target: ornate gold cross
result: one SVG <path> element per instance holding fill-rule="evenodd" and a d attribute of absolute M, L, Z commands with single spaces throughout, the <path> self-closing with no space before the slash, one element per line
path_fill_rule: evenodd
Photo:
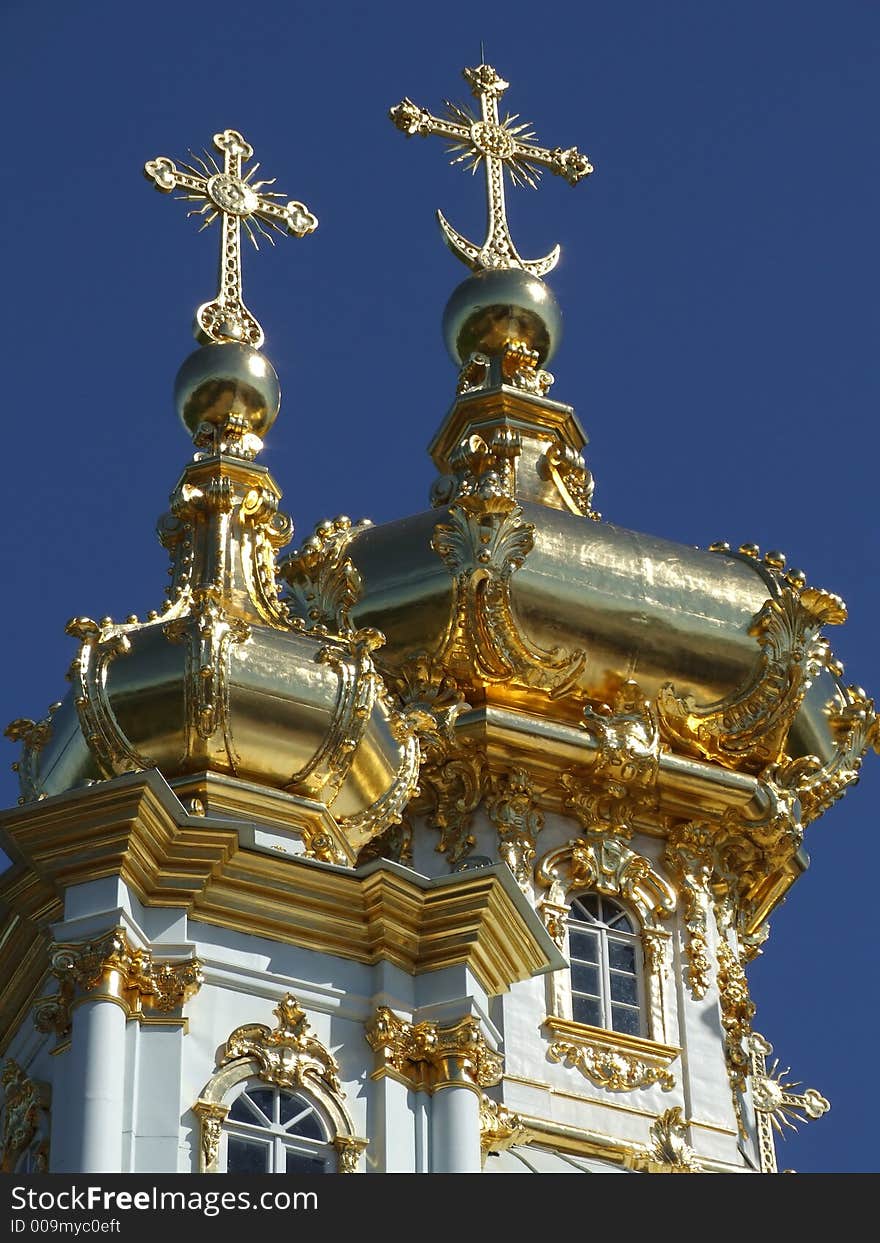
<path fill-rule="evenodd" d="M 185 201 L 203 204 L 186 214 L 205 216 L 203 230 L 221 215 L 222 225 L 219 271 L 219 290 L 216 298 L 200 306 L 196 314 L 200 338 L 214 342 L 239 341 L 259 349 L 265 338 L 260 324 L 242 301 L 241 228 L 242 222 L 257 250 L 257 231 L 274 244 L 274 239 L 267 228 L 301 237 L 317 229 L 318 221 L 302 202 L 291 200 L 284 204 L 273 201 L 284 198 L 283 194 L 263 188 L 274 184 L 275 179 L 251 182 L 260 164 L 254 164 L 243 177 L 242 164 L 253 157 L 253 149 L 237 131 L 227 129 L 213 137 L 214 146 L 225 156 L 222 170 L 207 150 L 204 160 L 190 152 L 194 165 L 182 164 L 181 169 L 165 156 L 146 162 L 144 172 L 164 194 L 178 188 L 187 192 L 178 196 Z"/>
<path fill-rule="evenodd" d="M 801 1084 L 788 1081 L 789 1069 L 779 1071 L 779 1060 L 775 1059 L 771 1067 L 767 1069 L 767 1057 L 773 1050 L 769 1042 L 757 1032 L 753 1032 L 748 1040 L 752 1097 L 755 1110 L 761 1171 L 765 1173 L 777 1173 L 777 1165 L 773 1132 L 784 1135 L 783 1127 L 797 1131 L 797 1123 L 820 1118 L 831 1109 L 829 1102 L 815 1088 L 796 1093 Z"/>
<path fill-rule="evenodd" d="M 498 99 L 509 86 L 490 65 L 483 63 L 475 68 L 465 68 L 462 73 L 481 106 L 479 118 L 468 108 L 446 102 L 448 117 L 436 117 L 406 98 L 388 113 L 396 126 L 409 136 L 437 134 L 454 141 L 449 153 L 457 153 L 451 163 L 463 163 L 474 173 L 481 162 L 485 164 L 487 193 L 487 236 L 481 247 L 473 244 L 450 225 L 441 212 L 437 213 L 441 228 L 452 251 L 473 270 L 519 268 L 540 277 L 556 266 L 560 251 L 558 244 L 544 259 L 523 260 L 514 246 L 507 221 L 504 192 L 504 170 L 514 183 L 536 187 L 543 166 L 573 185 L 593 172 L 593 165 L 574 147 L 549 149 L 535 144 L 528 123 L 515 124 L 519 114 L 508 114 L 502 123 L 499 118 Z"/>

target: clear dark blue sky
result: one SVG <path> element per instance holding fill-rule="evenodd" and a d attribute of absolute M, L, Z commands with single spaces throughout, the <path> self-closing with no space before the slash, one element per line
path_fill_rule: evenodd
<path fill-rule="evenodd" d="M 183 157 L 225 126 L 241 129 L 279 189 L 306 201 L 322 222 L 315 236 L 246 254 L 245 298 L 261 320 L 286 396 L 264 457 L 278 478 L 301 537 L 322 517 L 343 512 L 380 521 L 425 508 L 432 471 L 424 449 L 453 396 L 455 376 L 438 334 L 443 302 L 465 272 L 445 250 L 432 217 L 437 205 L 467 235 L 483 228 L 481 185 L 446 164 L 441 140 L 404 139 L 385 114 L 405 94 L 436 112 L 445 98 L 466 99 L 460 67 L 477 63 L 479 49 L 513 85 L 504 103 L 534 122 L 540 141 L 587 151 L 598 171 L 574 190 L 556 177 L 509 197 L 514 236 L 523 254 L 542 254 L 560 240 L 564 258 L 551 280 L 567 319 L 553 396 L 574 404 L 590 436 L 598 506 L 613 522 L 701 546 L 719 538 L 783 549 L 814 583 L 844 595 L 852 619 L 831 637 L 851 679 L 880 694 L 877 484 L 880 6 L 867 0 L 632 0 L 612 3 L 330 4 L 61 3 L 6 0 L 0 20 L 4 54 L 3 258 L 4 434 L 2 719 L 39 714 L 62 693 L 74 643 L 62 633 L 68 616 L 143 613 L 161 602 L 166 561 L 152 528 L 191 449 L 170 405 L 174 372 L 193 345 L 188 331 L 194 306 L 215 294 L 216 230 L 198 236 L 182 205 L 159 196 L 140 174 L 147 157 Z M 870 756 L 862 785 L 807 833 L 813 865 L 775 916 L 766 955 L 751 969 L 758 1024 L 787 1066 L 832 1099 L 832 1112 L 787 1142 L 779 1161 L 803 1171 L 878 1170 L 873 1080 L 877 1018 L 875 845 L 880 765 Z M 0 776 L 0 805 L 18 794 L 9 770 Z"/>

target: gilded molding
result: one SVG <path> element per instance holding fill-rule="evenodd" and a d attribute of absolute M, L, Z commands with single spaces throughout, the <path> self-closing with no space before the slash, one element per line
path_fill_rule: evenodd
<path fill-rule="evenodd" d="M 508 1109 L 502 1104 L 482 1094 L 480 1102 L 480 1118 L 481 1148 L 484 1160 L 488 1153 L 502 1152 L 517 1144 L 527 1144 L 532 1137 L 532 1133 L 525 1125 L 520 1115 Z"/>
<path fill-rule="evenodd" d="M 479 1020 L 469 1015 L 444 1028 L 431 1019 L 413 1024 L 401 1018 L 386 1006 L 380 1006 L 365 1029 L 365 1038 L 377 1057 L 373 1078 L 390 1075 L 416 1090 L 431 1092 L 458 1082 L 477 1089 L 496 1085 L 501 1080 L 504 1058 L 489 1047 L 482 1033 Z"/>
<path fill-rule="evenodd" d="M 772 1045 L 759 1033 L 753 1031 L 747 1039 L 751 1093 L 755 1113 L 761 1173 L 778 1173 L 773 1131 L 784 1137 L 784 1128 L 797 1131 L 797 1124 L 820 1118 L 831 1109 L 830 1103 L 814 1088 L 799 1093 L 794 1090 L 802 1085 L 788 1080 L 790 1069 L 779 1070 L 779 1059 L 775 1059 L 768 1071 L 767 1058 L 773 1051 Z"/>
<path fill-rule="evenodd" d="M 543 1025 L 556 1037 L 548 1047 L 547 1055 L 550 1061 L 578 1069 L 596 1085 L 610 1091 L 626 1092 L 658 1085 L 666 1092 L 675 1087 L 675 1079 L 668 1066 L 681 1055 L 679 1048 L 585 1025 L 548 1015 Z"/>
<path fill-rule="evenodd" d="M 536 838 L 544 823 L 543 814 L 536 805 L 534 789 L 528 773 L 522 769 L 512 769 L 495 779 L 492 790 L 485 802 L 487 812 L 497 830 L 500 856 L 511 870 L 520 886 L 527 895 L 531 892 L 532 866 L 536 853 Z"/>
<path fill-rule="evenodd" d="M 278 571 L 287 588 L 282 600 L 289 608 L 295 626 L 299 621 L 305 631 L 319 635 L 336 634 L 350 634 L 355 630 L 349 612 L 362 595 L 362 581 L 358 571 L 347 554 L 350 543 L 372 524 L 367 518 L 354 523 L 349 517 L 342 515 L 334 519 L 321 521 L 310 538 L 279 562 Z"/>
<path fill-rule="evenodd" d="M 321 1042 L 309 1034 L 309 1024 L 305 1014 L 293 995 L 288 993 L 272 1011 L 279 1021 L 274 1029 L 262 1024 L 247 1024 L 236 1028 L 227 1039 L 224 1053 L 219 1063 L 221 1067 L 240 1059 L 253 1059 L 260 1068 L 260 1077 L 279 1087 L 307 1086 L 316 1079 L 324 1083 L 328 1089 L 337 1094 L 341 1093 L 338 1063 Z"/>
<path fill-rule="evenodd" d="M 676 1106 L 666 1111 L 657 1118 L 650 1128 L 651 1144 L 643 1148 L 633 1148 L 627 1155 L 625 1162 L 627 1168 L 646 1173 L 703 1173 L 703 1168 L 694 1151 L 687 1142 L 688 1123 L 683 1119 L 681 1107 Z"/>
<path fill-rule="evenodd" d="M 434 661 L 465 686 L 474 681 L 486 684 L 503 683 L 544 692 L 556 699 L 576 689 L 587 660 L 585 651 L 541 650 L 522 631 L 513 609 L 509 580 L 534 547 L 534 525 L 524 521 L 522 508 L 503 492 L 500 482 L 490 474 L 481 477 L 478 494 L 461 498 L 448 509 L 448 521 L 436 524 L 431 545 L 452 575 L 454 599 L 446 632 Z"/>
<path fill-rule="evenodd" d="M 201 963 L 196 958 L 175 962 L 155 962 L 150 950 L 133 949 L 123 928 L 118 928 L 90 942 L 55 944 L 51 954 L 51 971 L 59 982 L 60 993 L 37 1000 L 34 1012 L 35 1027 L 42 1032 L 54 1031 L 61 1041 L 70 1033 L 72 1009 L 78 1004 L 92 1000 L 114 1002 L 122 1007 L 128 1018 L 142 1019 L 145 1010 L 154 1010 L 164 1016 L 179 1012 L 185 1004 L 200 988 L 203 981 Z M 180 1024 L 180 1015 L 169 1020 Z"/>
<path fill-rule="evenodd" d="M 685 949 L 687 960 L 687 979 L 693 998 L 698 999 L 705 997 L 711 978 L 711 963 L 709 952 L 708 920 L 711 907 L 711 886 L 715 864 L 715 844 L 713 835 L 707 826 L 699 823 L 691 823 L 679 826 L 672 831 L 666 844 L 664 859 L 672 874 L 677 880 L 684 907 L 684 917 L 687 934 Z"/>
<path fill-rule="evenodd" d="M 18 1063 L 11 1059 L 6 1061 L 0 1074 L 0 1084 L 3 1088 L 2 1123 L 0 1130 L 0 1173 L 9 1174 L 14 1173 L 18 1162 L 38 1137 L 42 1122 L 41 1115 L 46 1109 L 45 1091 L 36 1083 L 29 1078 Z M 31 1172 L 45 1172 L 45 1144 L 42 1153 L 37 1153 L 37 1164 L 44 1167 Z"/>
<path fill-rule="evenodd" d="M 698 706 L 692 696 L 678 694 L 669 682 L 659 689 L 656 706 L 663 735 L 668 742 L 730 768 L 757 773 L 783 759 L 790 727 L 816 674 L 832 661 L 828 641 L 819 635 L 823 626 L 843 623 L 847 608 L 839 596 L 805 585 L 802 576 L 791 573 L 783 580 L 773 576 L 774 592 L 753 619 L 748 632 L 759 641 L 760 655 L 753 675 L 745 686 L 716 703 Z"/>

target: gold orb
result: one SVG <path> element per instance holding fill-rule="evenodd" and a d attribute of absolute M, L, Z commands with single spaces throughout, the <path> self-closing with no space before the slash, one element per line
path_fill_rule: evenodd
<path fill-rule="evenodd" d="M 446 345 L 455 363 L 462 364 L 475 352 L 496 356 L 508 345 L 524 344 L 538 354 L 538 365 L 543 366 L 557 349 L 562 335 L 562 315 L 552 290 L 541 280 L 519 268 L 477 271 L 453 290 L 444 312 L 443 332 Z"/>
<path fill-rule="evenodd" d="M 177 412 L 184 425 L 193 437 L 204 423 L 222 428 L 233 422 L 243 425 L 261 440 L 274 422 L 280 407 L 281 393 L 278 377 L 270 361 L 257 350 L 245 344 L 229 342 L 204 345 L 194 352 L 184 361 L 176 377 L 174 395 Z"/>

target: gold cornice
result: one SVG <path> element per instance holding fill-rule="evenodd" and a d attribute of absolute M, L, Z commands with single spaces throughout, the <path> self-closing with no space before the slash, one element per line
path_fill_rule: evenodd
<path fill-rule="evenodd" d="M 145 905 L 180 907 L 197 920 L 366 963 L 387 960 L 412 973 L 465 963 L 491 995 L 506 990 L 513 982 L 563 965 L 563 960 L 505 866 L 430 880 L 383 859 L 353 870 L 248 845 L 248 825 L 188 815 L 158 772 L 130 775 L 9 811 L 0 821 L 39 877 L 43 892 L 55 897 L 70 885 L 117 874 Z"/>
<path fill-rule="evenodd" d="M 597 1028 L 554 1016 L 547 1016 L 543 1025 L 555 1037 L 547 1053 L 552 1061 L 575 1066 L 600 1087 L 613 1091 L 628 1091 L 657 1084 L 665 1090 L 670 1090 L 676 1083 L 669 1067 L 680 1055 L 682 1049 L 651 1040 Z"/>

